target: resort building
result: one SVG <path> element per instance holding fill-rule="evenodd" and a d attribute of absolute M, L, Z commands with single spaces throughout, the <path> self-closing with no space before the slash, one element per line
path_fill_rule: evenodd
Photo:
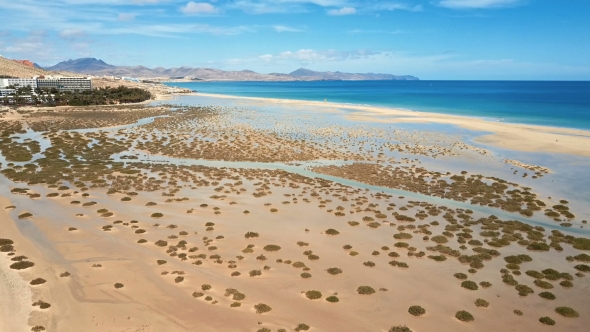
<path fill-rule="evenodd" d="M 68 91 L 72 92 L 77 91 L 92 90 L 92 81 L 90 78 L 82 77 L 47 77 L 41 76 L 28 79 L 12 78 L 0 79 L 0 88 L 8 88 L 9 86 L 13 86 L 17 88 L 29 86 L 34 89 L 39 88 L 46 88 L 48 89 L 55 88 L 61 91 Z"/>
<path fill-rule="evenodd" d="M 0 97 L 3 97 L 15 94 L 16 92 L 16 90 L 14 89 L 0 89 Z"/>
<path fill-rule="evenodd" d="M 0 79 L 0 88 L 6 88 L 10 86 L 19 87 L 25 87 L 29 86 L 34 89 L 35 88 L 37 88 L 37 79 L 35 78 L 26 79 L 18 78 L 6 78 L 4 79 Z"/>
<path fill-rule="evenodd" d="M 92 90 L 92 81 L 90 78 L 80 77 L 63 77 L 59 78 L 41 78 L 37 79 L 37 88 L 45 88 L 49 89 L 54 88 L 58 89 L 60 91 L 68 91 L 72 92 L 77 91 Z"/>

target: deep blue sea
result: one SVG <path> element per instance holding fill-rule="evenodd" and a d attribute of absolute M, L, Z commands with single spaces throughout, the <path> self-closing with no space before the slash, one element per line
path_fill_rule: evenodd
<path fill-rule="evenodd" d="M 585 129 L 590 130 L 590 82 L 538 81 L 319 81 L 315 82 L 209 82 L 165 83 L 171 86 L 177 86 L 206 93 L 241 96 L 274 98 L 334 102 L 408 109 L 416 111 L 432 112 L 485 118 L 496 121 Z"/>

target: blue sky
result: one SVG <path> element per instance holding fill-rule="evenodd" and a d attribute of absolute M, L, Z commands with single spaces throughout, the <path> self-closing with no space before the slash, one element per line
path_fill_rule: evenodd
<path fill-rule="evenodd" d="M 116 65 L 144 65 L 150 67 L 209 67 L 227 70 L 249 69 L 264 73 L 289 72 L 301 67 L 322 71 L 369 72 L 415 75 L 423 79 L 497 79 L 590 80 L 590 0 L 402 0 L 380 1 L 356 0 L 80 0 L 0 0 L 0 54 L 5 57 L 31 60 L 43 65 L 51 65 L 70 58 L 95 57 Z"/>

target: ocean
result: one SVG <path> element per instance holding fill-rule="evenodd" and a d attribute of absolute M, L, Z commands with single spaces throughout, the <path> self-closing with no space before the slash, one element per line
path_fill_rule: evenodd
<path fill-rule="evenodd" d="M 189 89 L 204 93 L 254 97 L 320 101 L 399 108 L 424 112 L 431 112 L 485 118 L 492 121 L 498 121 L 590 130 L 590 82 L 586 81 L 569 82 L 565 81 L 317 81 L 313 82 L 171 82 L 165 84 Z"/>

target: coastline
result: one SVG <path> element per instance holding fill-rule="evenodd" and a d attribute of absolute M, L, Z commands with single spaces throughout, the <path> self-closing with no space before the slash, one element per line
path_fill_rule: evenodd
<path fill-rule="evenodd" d="M 202 93 L 196 92 L 189 95 L 212 98 L 233 99 L 297 106 L 319 107 L 323 109 L 343 109 L 356 111 L 344 117 L 352 121 L 386 123 L 432 123 L 453 125 L 470 130 L 480 131 L 485 133 L 473 141 L 479 143 L 507 149 L 529 152 L 544 152 L 576 155 L 581 156 L 590 156 L 590 131 L 579 129 L 490 121 L 482 118 L 416 111 L 370 106 L 325 102 L 237 96 Z"/>

